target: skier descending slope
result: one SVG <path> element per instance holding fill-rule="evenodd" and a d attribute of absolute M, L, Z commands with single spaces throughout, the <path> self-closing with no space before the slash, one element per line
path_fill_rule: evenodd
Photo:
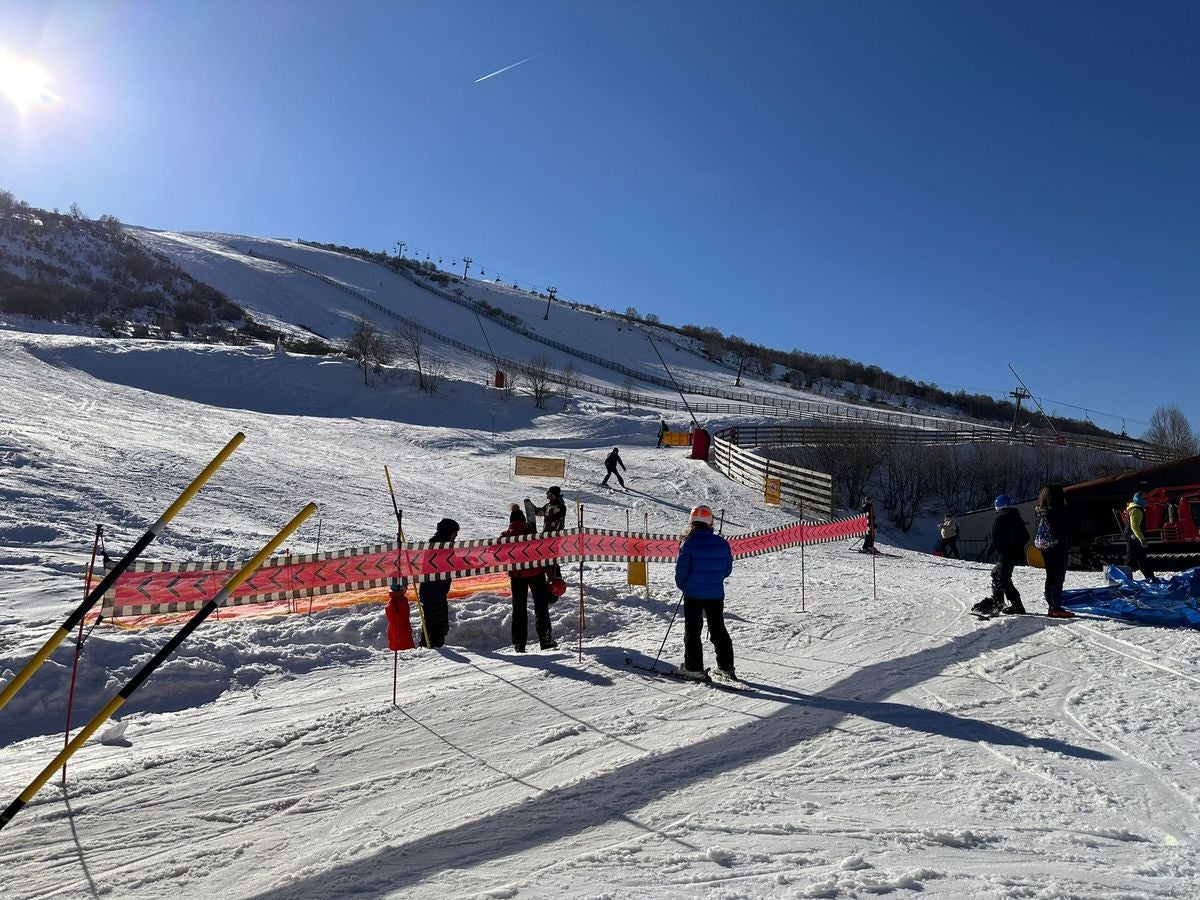
<path fill-rule="evenodd" d="M 1022 614 L 1026 612 L 1023 606 L 1020 595 L 1012 580 L 1014 568 L 1025 561 L 1025 548 L 1030 539 L 1030 535 L 1017 509 L 1008 495 L 999 495 L 994 502 L 995 515 L 985 554 L 998 553 L 1001 558 L 991 572 L 992 596 L 972 606 L 972 614 L 982 618 L 994 617 L 1002 612 L 1006 614 Z M 1006 598 L 1009 606 L 1003 606 Z"/>
<path fill-rule="evenodd" d="M 678 674 L 700 680 L 706 679 L 701 640 L 701 630 L 706 619 L 717 659 L 717 675 L 736 680 L 732 642 L 723 620 L 724 598 L 724 580 L 732 573 L 732 553 L 727 541 L 712 530 L 713 514 L 709 507 L 701 505 L 691 509 L 690 528 L 683 541 L 676 564 L 675 580 L 677 586 L 683 593 L 685 628 L 684 640 L 685 648 L 684 662 Z"/>

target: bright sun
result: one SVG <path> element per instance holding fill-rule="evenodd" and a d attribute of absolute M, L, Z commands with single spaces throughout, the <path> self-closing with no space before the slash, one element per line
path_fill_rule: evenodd
<path fill-rule="evenodd" d="M 0 95 L 6 98 L 22 115 L 37 106 L 47 106 L 53 103 L 54 98 L 49 88 L 48 77 L 44 70 L 35 64 L 12 56 L 0 50 Z"/>

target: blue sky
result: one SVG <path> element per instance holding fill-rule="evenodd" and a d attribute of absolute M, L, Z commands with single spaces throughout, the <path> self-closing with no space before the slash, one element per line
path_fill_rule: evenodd
<path fill-rule="evenodd" d="M 1135 435 L 1157 405 L 1176 403 L 1200 426 L 1200 366 L 1195 351 L 1200 263 L 1200 5 L 1194 3 L 1012 2 L 519 2 L 8 2 L 0 7 L 0 48 L 41 65 L 59 102 L 20 113 L 0 94 L 0 186 L 39 207 L 70 206 L 150 227 L 306 238 L 383 249 L 401 240 L 448 261 L 470 254 L 489 273 L 620 311 L 631 305 L 671 323 L 709 325 L 769 346 L 845 356 L 951 388 L 1010 391 L 1010 362 L 1051 408 L 1119 430 L 1123 414 Z M 475 79 L 537 53 L 537 58 L 480 83 Z"/>

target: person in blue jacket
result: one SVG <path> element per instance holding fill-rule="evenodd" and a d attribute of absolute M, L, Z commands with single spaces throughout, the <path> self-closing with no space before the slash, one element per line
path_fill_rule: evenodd
<path fill-rule="evenodd" d="M 710 638 L 716 653 L 718 672 L 725 677 L 736 679 L 732 642 L 723 620 L 724 600 L 724 580 L 732 573 L 732 552 L 727 541 L 713 531 L 713 514 L 709 506 L 699 505 L 691 510 L 689 529 L 682 542 L 676 564 L 675 583 L 683 594 L 684 616 L 684 664 L 678 671 L 683 676 L 703 680 L 705 676 L 701 638 L 702 627 L 707 620 Z"/>

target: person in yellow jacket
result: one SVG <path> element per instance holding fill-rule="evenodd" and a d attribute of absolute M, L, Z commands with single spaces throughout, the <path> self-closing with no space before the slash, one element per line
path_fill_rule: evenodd
<path fill-rule="evenodd" d="M 1140 569 L 1146 580 L 1153 580 L 1155 576 L 1147 557 L 1147 539 L 1143 530 L 1144 514 L 1146 502 L 1143 492 L 1136 492 L 1126 508 L 1126 521 L 1124 532 L 1127 550 L 1125 565 L 1133 569 Z"/>

